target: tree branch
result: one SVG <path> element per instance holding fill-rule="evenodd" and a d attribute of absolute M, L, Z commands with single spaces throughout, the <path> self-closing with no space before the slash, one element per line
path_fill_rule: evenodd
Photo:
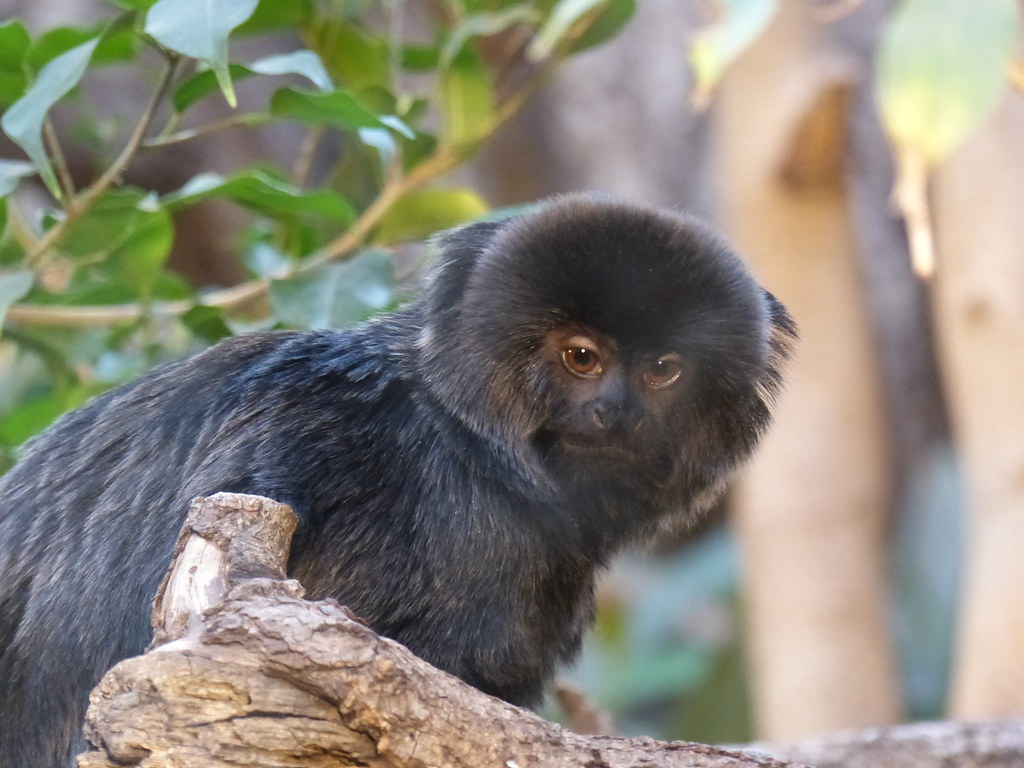
<path fill-rule="evenodd" d="M 195 501 L 175 550 L 175 559 L 154 603 L 155 645 L 147 655 L 126 660 L 110 671 L 93 693 L 85 733 L 96 749 L 79 756 L 79 768 L 156 765 L 198 768 L 358 765 L 370 768 L 422 768 L 426 766 L 520 768 L 662 766 L 666 768 L 784 768 L 787 764 L 767 757 L 697 744 L 581 736 L 480 692 L 424 662 L 398 643 L 374 634 L 334 600 L 305 601 L 298 581 L 282 579 L 295 520 L 289 508 L 267 499 L 239 494 L 219 494 Z"/>
<path fill-rule="evenodd" d="M 820 768 L 924 768 L 941 764 L 949 768 L 1017 768 L 1024 753 L 1024 722 L 932 723 L 871 729 L 789 745 L 751 745 L 741 751 L 691 743 L 579 735 L 478 691 L 421 660 L 399 644 L 375 634 L 335 600 L 304 601 L 301 584 L 284 576 L 295 518 L 288 506 L 256 496 L 222 493 L 194 502 L 174 551 L 174 559 L 154 602 L 153 620 L 156 640 L 146 655 L 120 662 L 91 694 L 86 734 L 94 749 L 79 756 L 79 768 L 172 765 L 176 768 L 267 768 L 358 765 L 367 768 L 481 768 L 623 768 L 640 765 L 679 768 L 804 768 L 767 755 L 805 761 Z"/>

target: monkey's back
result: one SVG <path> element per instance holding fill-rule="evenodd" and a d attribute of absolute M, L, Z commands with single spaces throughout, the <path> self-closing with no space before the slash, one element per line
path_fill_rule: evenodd
<path fill-rule="evenodd" d="M 591 568 L 564 562 L 546 576 L 571 585 L 570 593 L 537 601 L 522 594 L 535 579 L 521 565 L 534 558 L 539 536 L 509 534 L 509 487 L 488 478 L 505 457 L 493 456 L 408 379 L 411 326 L 402 315 L 346 333 L 280 333 L 233 339 L 105 395 L 65 417 L 35 441 L 0 486 L 0 766 L 59 765 L 84 746 L 78 733 L 89 691 L 114 662 L 143 651 L 150 638 L 149 607 L 191 498 L 220 491 L 259 493 L 293 505 L 300 519 L 289 568 L 314 598 L 332 596 L 351 606 L 381 633 L 401 640 L 423 657 L 486 690 L 523 703 L 535 700 L 556 659 L 573 653 L 589 615 Z"/>

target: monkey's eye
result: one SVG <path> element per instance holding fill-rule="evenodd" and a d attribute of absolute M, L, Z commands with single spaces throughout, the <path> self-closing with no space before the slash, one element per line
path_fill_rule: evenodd
<path fill-rule="evenodd" d="M 683 370 L 681 358 L 673 353 L 657 359 L 643 374 L 643 379 L 645 383 L 654 388 L 664 388 L 672 385 L 681 377 Z"/>
<path fill-rule="evenodd" d="M 604 371 L 599 354 L 591 348 L 580 346 L 568 347 L 562 351 L 562 361 L 568 371 L 578 376 L 600 376 Z"/>

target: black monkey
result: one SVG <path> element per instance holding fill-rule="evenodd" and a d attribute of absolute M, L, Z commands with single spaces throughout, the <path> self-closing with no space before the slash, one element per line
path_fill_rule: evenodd
<path fill-rule="evenodd" d="M 66 766 L 83 746 L 80 729 L 88 692 L 115 661 L 142 652 L 150 638 L 149 607 L 191 498 L 220 491 L 257 493 L 291 504 L 300 517 L 289 567 L 313 598 L 336 597 L 380 632 L 487 693 L 524 706 L 537 702 L 557 662 L 573 658 L 591 618 L 594 573 L 624 546 L 650 535 L 666 519 L 692 516 L 712 501 L 732 469 L 750 453 L 769 421 L 769 409 L 795 329 L 783 306 L 755 282 L 738 258 L 704 226 L 689 217 L 585 196 L 570 196 L 521 217 L 459 228 L 437 238 L 438 264 L 420 300 L 348 332 L 283 332 L 235 338 L 97 398 L 44 432 L 0 483 L 0 764 L 7 768 Z"/>

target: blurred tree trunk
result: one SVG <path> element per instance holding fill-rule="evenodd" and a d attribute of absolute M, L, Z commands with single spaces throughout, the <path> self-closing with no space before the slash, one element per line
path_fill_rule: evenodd
<path fill-rule="evenodd" d="M 934 183 L 934 207 L 940 263 L 936 283 L 936 321 L 955 434 L 967 475 L 971 531 L 969 540 L 964 597 L 950 706 L 951 716 L 968 718 L 1024 713 L 1024 362 L 1024 99 L 1009 95 L 1001 112 L 940 168 Z"/>
<path fill-rule="evenodd" d="M 718 134 L 727 229 L 757 269 L 766 285 L 790 306 L 800 326 L 801 339 L 773 430 L 740 486 L 734 515 L 746 572 L 744 588 L 756 715 L 761 738 L 780 740 L 899 718 L 898 681 L 891 653 L 885 614 L 885 547 L 890 488 L 882 397 L 843 176 L 846 112 L 849 107 L 849 65 L 830 46 L 807 3 L 784 4 L 766 32 L 731 69 L 719 99 Z"/>

